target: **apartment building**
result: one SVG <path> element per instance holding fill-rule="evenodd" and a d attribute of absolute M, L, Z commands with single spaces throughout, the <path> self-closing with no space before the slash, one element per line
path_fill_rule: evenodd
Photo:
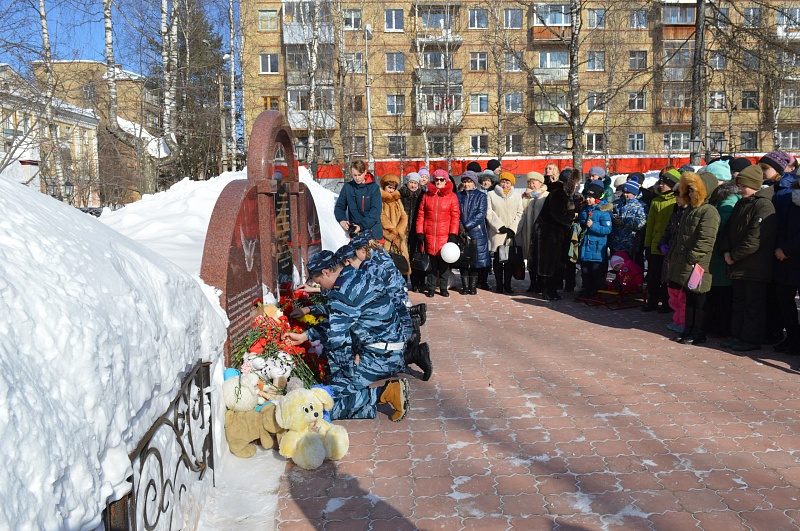
<path fill-rule="evenodd" d="M 333 147 L 337 164 L 356 156 L 371 160 L 378 174 L 388 171 L 409 171 L 427 162 L 460 173 L 467 161 L 502 157 L 504 167 L 518 174 L 541 169 L 554 159 L 561 167 L 571 163 L 576 130 L 584 147 L 584 166 L 606 163 L 610 171 L 626 172 L 688 163 L 691 147 L 703 154 L 735 153 L 753 157 L 771 149 L 800 150 L 800 90 L 794 80 L 800 78 L 800 62 L 792 51 L 800 39 L 800 8 L 777 3 L 708 3 L 702 70 L 704 85 L 702 145 L 692 146 L 690 133 L 696 14 L 695 1 L 669 0 L 650 2 L 581 3 L 580 17 L 572 16 L 568 2 L 522 3 L 442 0 L 413 0 L 410 4 L 372 1 L 247 1 L 242 3 L 244 109 L 247 129 L 262 110 L 278 110 L 286 114 L 299 142 Z"/>

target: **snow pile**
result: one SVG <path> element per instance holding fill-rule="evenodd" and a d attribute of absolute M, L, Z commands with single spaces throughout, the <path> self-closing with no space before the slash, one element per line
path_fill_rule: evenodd
<path fill-rule="evenodd" d="M 220 359 L 226 324 L 197 281 L 170 262 L 78 210 L 5 179 L 0 180 L 0 354 L 0 452 L 6 458 L 0 472 L 0 529 L 92 528 L 99 524 L 104 504 L 126 492 L 131 471 L 128 453 L 133 450 L 157 417 L 165 411 L 181 385 L 183 377 L 198 359 L 214 361 Z M 162 229 L 164 238 L 175 238 L 176 232 Z"/>
<path fill-rule="evenodd" d="M 150 133 L 140 124 L 132 122 L 118 116 L 117 121 L 121 129 L 127 133 L 146 142 L 146 149 L 149 155 L 156 158 L 164 158 L 170 155 L 170 150 L 164 138 L 160 137 L 156 137 Z"/>
<path fill-rule="evenodd" d="M 336 251 L 343 245 L 349 243 L 349 238 L 347 234 L 341 227 L 336 220 L 334 214 L 335 203 L 338 197 L 337 195 L 323 187 L 314 181 L 307 167 L 300 166 L 299 177 L 301 182 L 305 184 L 314 199 L 321 229 L 322 243 L 323 249 L 327 250 Z"/>

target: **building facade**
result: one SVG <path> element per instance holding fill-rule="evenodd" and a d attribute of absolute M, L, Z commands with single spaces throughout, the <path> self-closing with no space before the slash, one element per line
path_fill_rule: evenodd
<path fill-rule="evenodd" d="M 570 166 L 577 133 L 584 148 L 584 166 L 599 164 L 619 173 L 687 163 L 690 156 L 692 92 L 697 2 L 681 0 L 619 3 L 581 3 L 580 13 L 571 13 L 569 2 L 523 3 L 437 0 L 415 0 L 411 3 L 248 0 L 242 4 L 244 110 L 247 130 L 263 109 L 285 112 L 299 142 L 316 147 L 333 145 L 336 164 L 343 166 L 350 158 L 368 158 L 378 174 L 392 171 L 405 173 L 426 164 L 461 172 L 468 161 L 498 158 L 513 172 L 541 171 L 548 161 Z M 727 153 L 754 157 L 771 149 L 800 150 L 800 99 L 795 42 L 800 42 L 800 8 L 777 2 L 741 3 L 707 3 L 704 47 L 700 58 L 703 100 L 700 105 L 703 118 L 700 153 L 709 156 Z"/>

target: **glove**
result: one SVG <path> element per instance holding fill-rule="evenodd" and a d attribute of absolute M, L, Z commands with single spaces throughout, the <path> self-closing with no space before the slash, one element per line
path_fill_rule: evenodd
<path fill-rule="evenodd" d="M 668 255 L 670 247 L 667 245 L 663 245 L 659 246 L 659 251 L 666 256 L 667 255 Z"/>
<path fill-rule="evenodd" d="M 498 233 L 503 234 L 507 234 L 509 230 L 507 227 L 504 226 L 499 229 L 498 228 Z"/>
<path fill-rule="evenodd" d="M 515 236 L 515 232 L 511 229 L 506 227 L 502 227 L 498 232 L 502 233 L 507 235 L 508 238 L 514 238 Z"/>
<path fill-rule="evenodd" d="M 448 243 L 458 243 L 458 236 L 454 234 L 450 234 L 447 239 Z"/>
<path fill-rule="evenodd" d="M 424 252 L 425 239 L 424 234 L 420 233 L 418 234 L 417 235 L 417 244 Z"/>

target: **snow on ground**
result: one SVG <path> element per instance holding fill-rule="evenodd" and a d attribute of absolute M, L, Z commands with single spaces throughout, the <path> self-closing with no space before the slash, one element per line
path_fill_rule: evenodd
<path fill-rule="evenodd" d="M 196 359 L 219 360 L 227 323 L 198 281 L 164 258 L 78 210 L 6 179 L 0 179 L 0 318 L 0 453 L 6 458 L 0 470 L 0 529 L 91 529 L 98 525 L 106 502 L 117 498 L 129 488 L 126 480 L 131 471 L 128 455 L 169 405 Z M 178 237 L 178 230 L 162 227 L 162 237 Z"/>

